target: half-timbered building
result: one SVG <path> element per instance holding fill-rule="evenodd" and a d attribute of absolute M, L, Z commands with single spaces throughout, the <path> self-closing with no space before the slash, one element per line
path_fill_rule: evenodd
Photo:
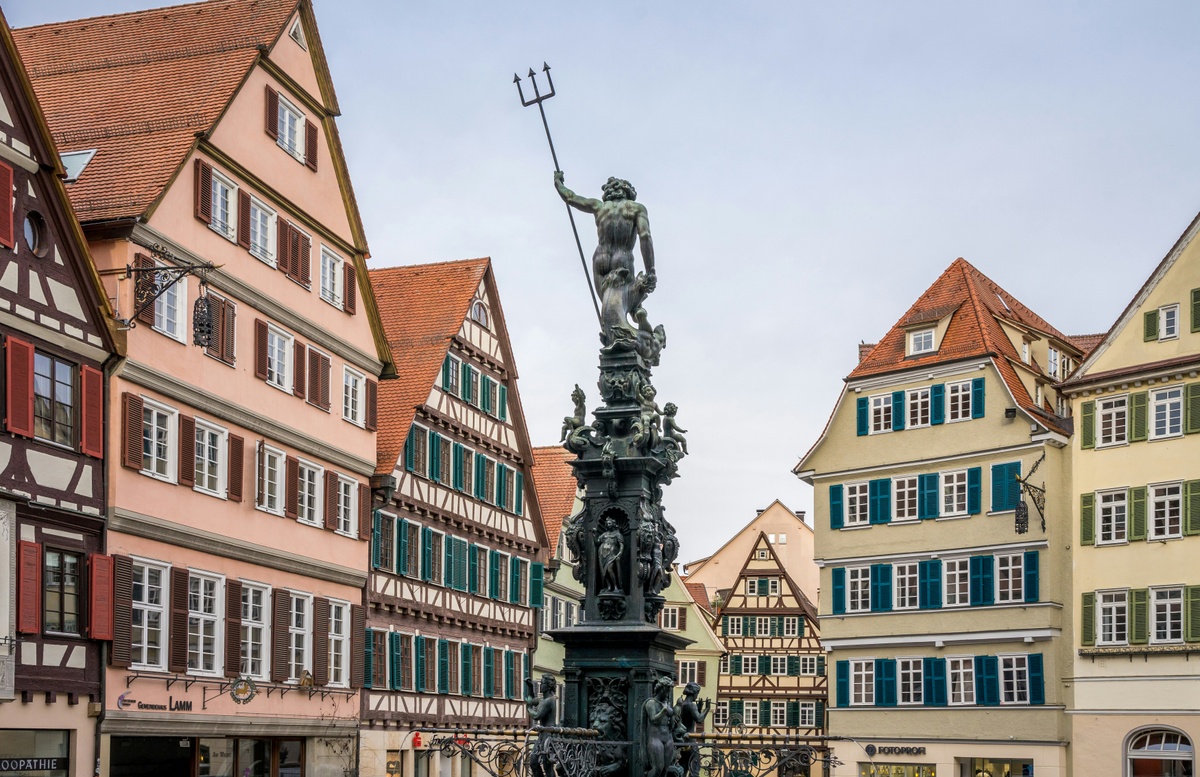
<path fill-rule="evenodd" d="M 713 723 L 715 730 L 752 735 L 769 734 L 808 738 L 825 734 L 824 713 L 828 695 L 825 662 L 815 607 L 792 578 L 763 531 L 753 545 L 714 620 L 714 627 L 728 651 L 721 661 Z"/>
<path fill-rule="evenodd" d="M 532 455 L 516 385 L 517 374 L 489 259 L 372 270 L 389 345 L 402 369 L 400 378 L 381 386 L 378 477 L 391 478 L 394 491 L 389 504 L 377 512 L 373 523 L 372 568 L 368 586 L 367 688 L 362 696 L 361 775 L 381 775 L 398 762 L 406 775 L 441 769 L 442 753 L 414 759 L 414 749 L 429 744 L 420 729 L 441 726 L 472 727 L 525 724 L 524 679 L 529 675 L 542 597 L 544 532 L 531 479 Z"/>
<path fill-rule="evenodd" d="M 0 14 L 0 330 L 4 352 L 3 427 L 0 431 L 0 638 L 0 762 L 33 758 L 49 775 L 94 774 L 95 718 L 101 695 L 101 645 L 113 632 L 112 558 L 104 554 L 104 374 L 120 341 L 111 328 L 111 311 L 61 181 L 65 173 L 8 28 Z"/>

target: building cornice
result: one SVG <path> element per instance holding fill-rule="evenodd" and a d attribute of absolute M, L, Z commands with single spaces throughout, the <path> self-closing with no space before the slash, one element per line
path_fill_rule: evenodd
<path fill-rule="evenodd" d="M 939 457 L 888 463 L 878 465 L 820 473 L 813 470 L 802 471 L 796 474 L 810 484 L 812 479 L 846 478 L 884 471 L 926 466 L 969 459 L 1041 449 L 1045 445 L 1040 440 L 1020 444 L 966 452 Z"/>
<path fill-rule="evenodd" d="M 1049 641 L 1061 635 L 1061 628 L 1050 628 L 983 631 L 953 632 L 843 638 L 822 638 L 821 643 L 827 652 L 843 649 L 860 648 L 930 647 L 943 648 L 959 645 L 1005 642 L 1019 642 L 1025 644 Z"/>
<path fill-rule="evenodd" d="M 956 558 L 960 556 L 981 553 L 994 553 L 1049 548 L 1048 539 L 1007 543 L 928 550 L 887 554 L 877 554 L 856 556 L 814 559 L 814 563 L 821 568 L 828 566 L 843 566 L 883 561 L 915 561 L 948 557 Z"/>
<path fill-rule="evenodd" d="M 996 355 L 989 353 L 984 353 L 951 363 L 929 366 L 921 366 L 901 367 L 896 370 L 881 374 L 858 379 L 846 380 L 847 390 L 855 393 L 925 380 L 932 380 L 986 369 Z"/>

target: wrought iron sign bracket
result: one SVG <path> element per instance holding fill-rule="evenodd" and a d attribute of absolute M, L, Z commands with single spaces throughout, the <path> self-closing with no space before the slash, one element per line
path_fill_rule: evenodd
<path fill-rule="evenodd" d="M 1022 478 L 1019 474 L 1014 476 L 1021 490 L 1033 502 L 1039 513 L 1043 534 L 1046 530 L 1045 507 L 1046 488 L 1034 485 L 1029 481 L 1045 459 L 1045 452 L 1035 463 L 1026 477 Z M 1029 511 L 1027 502 L 1022 498 L 1017 504 L 1015 512 L 1016 534 L 1024 534 L 1028 532 Z"/>
<path fill-rule="evenodd" d="M 206 275 L 220 266 L 204 261 L 192 263 L 179 259 L 166 246 L 156 243 L 145 247 L 160 264 L 147 267 L 140 267 L 129 264 L 122 270 L 116 270 L 134 281 L 134 309 L 129 317 L 116 320 L 123 327 L 129 329 L 136 327 L 139 316 L 152 307 L 160 296 L 165 293 L 183 278 L 192 275 L 201 277 L 202 287 L 207 288 Z M 202 291 L 200 299 L 206 299 Z"/>
<path fill-rule="evenodd" d="M 208 702 L 216 699 L 225 694 L 233 684 L 233 681 L 227 682 L 222 681 L 216 687 L 214 693 L 210 696 L 210 690 L 213 690 L 213 686 L 206 684 L 202 687 L 202 709 L 206 711 Z"/>

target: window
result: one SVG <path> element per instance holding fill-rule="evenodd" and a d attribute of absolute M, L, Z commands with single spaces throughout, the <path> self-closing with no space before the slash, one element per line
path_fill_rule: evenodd
<path fill-rule="evenodd" d="M 907 391 L 908 413 L 908 428 L 916 428 L 930 425 L 930 389 L 926 387 L 919 389 L 915 389 Z"/>
<path fill-rule="evenodd" d="M 855 484 L 848 484 L 845 488 L 845 526 L 867 525 L 869 520 L 868 505 L 868 483 L 859 483 Z"/>
<path fill-rule="evenodd" d="M 741 617 L 734 616 L 729 618 L 728 623 L 728 636 L 743 636 L 743 621 Z"/>
<path fill-rule="evenodd" d="M 1121 396 L 1097 401 L 1096 410 L 1098 418 L 1098 427 L 1097 446 L 1103 446 L 1123 444 L 1127 442 L 1127 396 Z"/>
<path fill-rule="evenodd" d="M 513 569 L 514 577 L 511 582 L 511 587 L 517 596 L 509 598 L 515 599 L 515 603 L 523 605 L 527 603 L 528 583 L 528 576 L 529 562 L 519 558 Z"/>
<path fill-rule="evenodd" d="M 892 394 L 885 394 L 871 397 L 872 424 L 871 429 L 872 434 L 892 431 Z"/>
<path fill-rule="evenodd" d="M 800 674 L 804 676 L 813 676 L 817 675 L 818 664 L 818 660 L 817 656 L 809 655 L 804 655 L 800 657 Z"/>
<path fill-rule="evenodd" d="M 342 308 L 342 292 L 341 287 L 343 275 L 343 263 L 340 257 L 333 253 L 327 248 L 322 245 L 321 257 L 320 295 L 322 299 L 338 308 Z"/>
<path fill-rule="evenodd" d="M 485 597 L 488 593 L 488 548 L 481 546 L 476 546 L 470 549 L 471 553 L 475 554 L 476 564 L 475 563 L 476 574 L 473 586 L 469 586 L 469 590 L 472 590 Z M 548 608 L 543 608 L 543 618 L 546 614 L 545 610 Z"/>
<path fill-rule="evenodd" d="M 75 365 L 71 363 L 40 352 L 34 352 L 34 433 L 37 438 L 72 447 L 75 441 L 74 429 L 75 423 Z"/>
<path fill-rule="evenodd" d="M 163 648 L 166 592 L 164 588 L 166 568 L 139 563 L 133 563 L 132 603 L 131 658 L 134 668 L 159 669 L 165 668 Z"/>
<path fill-rule="evenodd" d="M 298 509 L 298 521 L 312 525 L 321 525 L 322 519 L 321 509 L 322 503 L 321 495 L 323 476 L 323 469 L 302 460 L 299 464 L 298 493 L 297 505 Z"/>
<path fill-rule="evenodd" d="M 404 562 L 404 568 L 409 577 L 417 578 L 421 576 L 420 561 L 420 546 L 421 527 L 417 524 L 404 520 L 400 529 L 407 534 L 407 550 Z M 482 593 L 487 588 L 479 588 Z"/>
<path fill-rule="evenodd" d="M 847 569 L 847 611 L 852 612 L 862 612 L 870 610 L 870 594 L 869 567 L 852 567 Z"/>
<path fill-rule="evenodd" d="M 400 658 L 401 662 L 400 675 L 400 689 L 405 690 L 413 690 L 414 685 L 413 680 L 414 672 L 413 661 L 414 637 L 403 633 L 400 637 Z M 495 672 L 496 680 L 499 681 L 502 671 Z M 497 689 L 496 696 L 502 695 L 499 691 L 499 682 L 497 682 Z"/>
<path fill-rule="evenodd" d="M 389 653 L 388 648 L 389 632 L 381 629 L 371 629 L 368 634 L 368 638 L 371 644 L 371 661 L 364 666 L 365 675 L 373 688 L 389 688 L 388 675 L 388 663 Z"/>
<path fill-rule="evenodd" d="M 786 714 L 787 702 L 783 701 L 771 701 L 771 716 L 770 725 L 774 727 L 781 727 L 786 726 Z"/>
<path fill-rule="evenodd" d="M 1127 628 L 1128 621 L 1127 600 L 1128 595 L 1126 591 L 1097 592 L 1097 601 L 1099 612 L 1099 628 L 1097 636 L 1097 643 L 1101 645 L 1122 645 L 1127 644 L 1128 635 Z"/>
<path fill-rule="evenodd" d="M 364 425 L 364 404 L 362 400 L 362 396 L 365 377 L 360 373 L 345 366 L 344 371 L 343 396 L 343 416 L 345 420 L 360 426 Z"/>
<path fill-rule="evenodd" d="M 448 355 L 443 368 L 444 372 L 443 377 L 443 390 L 452 395 L 458 396 L 460 391 L 460 360 Z"/>
<path fill-rule="evenodd" d="M 949 704 L 954 705 L 973 705 L 975 701 L 974 680 L 974 661 L 972 656 L 947 658 L 948 688 Z"/>
<path fill-rule="evenodd" d="M 440 585 L 444 584 L 443 566 L 444 538 L 443 533 L 430 531 L 427 535 L 430 550 L 428 556 L 429 564 L 423 577 L 436 584 Z M 501 575 L 505 575 L 505 565 L 501 565 L 500 570 Z M 499 587 L 502 592 L 506 590 L 503 585 Z"/>
<path fill-rule="evenodd" d="M 874 660 L 869 658 L 864 660 L 850 660 L 851 696 L 850 702 L 852 706 L 870 706 L 874 704 Z"/>
<path fill-rule="evenodd" d="M 251 254 L 271 265 L 275 264 L 277 230 L 275 229 L 276 217 L 275 212 L 255 198 L 251 198 L 249 210 L 250 219 L 249 242 L 249 250 Z"/>
<path fill-rule="evenodd" d="M 894 478 L 893 482 L 894 496 L 893 494 L 894 521 L 914 520 L 918 518 L 918 478 L 914 477 Z"/>
<path fill-rule="evenodd" d="M 292 391 L 291 374 L 291 362 L 293 350 L 293 337 L 273 327 L 269 327 L 267 338 L 267 382 L 289 393 Z"/>
<path fill-rule="evenodd" d="M 1012 603 L 1024 601 L 1023 580 L 1024 558 L 1022 554 L 995 556 L 996 572 L 996 592 L 995 599 L 996 603 Z"/>
<path fill-rule="evenodd" d="M 947 420 L 951 422 L 964 420 L 968 420 L 972 417 L 971 398 L 972 381 L 961 381 L 963 382 L 951 383 L 946 385 L 948 411 Z"/>
<path fill-rule="evenodd" d="M 945 588 L 943 600 L 946 607 L 969 605 L 969 558 L 949 559 L 944 562 L 944 584 Z"/>
<path fill-rule="evenodd" d="M 241 602 L 241 639 L 240 674 L 251 678 L 266 679 L 268 666 L 265 661 L 267 650 L 266 638 L 269 633 L 267 623 L 269 592 L 261 587 L 243 584 Z"/>
<path fill-rule="evenodd" d="M 757 596 L 758 587 L 757 584 L 757 578 L 746 578 L 745 585 L 746 583 L 746 590 L 745 592 L 747 596 Z"/>
<path fill-rule="evenodd" d="M 278 104 L 277 143 L 299 161 L 305 162 L 305 121 L 301 112 L 280 94 Z"/>
<path fill-rule="evenodd" d="M 720 657 L 718 670 L 720 674 L 729 675 L 729 655 L 725 654 Z"/>
<path fill-rule="evenodd" d="M 744 726 L 759 726 L 759 716 L 760 706 L 756 700 L 748 700 L 743 703 L 743 718 L 742 722 Z"/>
<path fill-rule="evenodd" d="M 894 564 L 893 571 L 893 609 L 914 609 L 918 607 L 918 564 L 914 562 Z"/>
<path fill-rule="evenodd" d="M 414 424 L 410 429 L 409 438 L 407 444 L 411 446 L 412 456 L 412 464 L 411 471 L 423 477 L 427 475 L 428 467 L 428 430 Z"/>
<path fill-rule="evenodd" d="M 284 503 L 282 491 L 285 461 L 284 452 L 259 443 L 259 490 L 257 508 L 276 514 L 284 514 Z"/>
<path fill-rule="evenodd" d="M 1050 346 L 1048 349 L 1046 373 L 1051 377 L 1055 378 L 1059 378 L 1060 360 L 1060 355 L 1058 350 Z"/>
<path fill-rule="evenodd" d="M 1176 538 L 1181 536 L 1181 518 L 1182 514 L 1181 485 L 1177 483 L 1149 487 L 1152 508 L 1149 535 L 1150 540 Z"/>
<path fill-rule="evenodd" d="M 471 310 L 471 319 L 485 328 L 489 326 L 488 312 L 486 307 L 482 301 L 476 300 L 473 304 Z"/>
<path fill-rule="evenodd" d="M 306 46 L 300 18 L 290 27 L 289 37 L 302 48 L 306 49 Z"/>
<path fill-rule="evenodd" d="M 661 628 L 668 630 L 679 630 L 679 607 L 668 606 L 663 609 L 661 617 Z"/>
<path fill-rule="evenodd" d="M 799 703 L 799 710 L 800 714 L 798 723 L 800 727 L 816 727 L 816 702 L 805 702 L 803 701 Z"/>
<path fill-rule="evenodd" d="M 1182 642 L 1183 638 L 1183 589 L 1180 587 L 1151 589 L 1152 611 L 1152 642 L 1157 643 Z"/>
<path fill-rule="evenodd" d="M 1182 425 L 1183 409 L 1183 390 L 1181 386 L 1152 392 L 1150 396 L 1152 414 L 1151 439 L 1178 436 L 1183 433 Z"/>
<path fill-rule="evenodd" d="M 1126 542 L 1127 536 L 1127 491 L 1123 489 L 1118 491 L 1104 492 L 1098 494 L 1099 500 L 1099 511 L 1098 542 L 1102 544 Z"/>
<path fill-rule="evenodd" d="M 184 342 L 184 328 L 186 317 L 186 282 L 185 278 L 180 278 L 162 292 L 154 301 L 154 317 L 153 328 L 157 331 L 181 342 Z"/>
<path fill-rule="evenodd" d="M 356 483 L 352 480 L 339 477 L 337 485 L 338 490 L 337 497 L 337 532 L 350 536 L 355 536 L 355 524 L 357 493 Z"/>
<path fill-rule="evenodd" d="M 1184 735 L 1176 731 L 1164 730 L 1151 730 L 1138 733 L 1132 740 L 1127 752 L 1128 760 L 1127 775 L 1185 775 L 1192 774 L 1194 769 L 1194 751 L 1191 741 Z"/>
<path fill-rule="evenodd" d="M 903 705 L 919 705 L 923 703 L 923 660 L 919 658 L 898 658 L 897 662 L 898 704 Z"/>
<path fill-rule="evenodd" d="M 216 649 L 218 637 L 218 622 L 220 587 L 220 579 L 193 574 L 189 575 L 187 667 L 189 671 L 208 674 L 215 673 L 218 669 Z"/>
<path fill-rule="evenodd" d="M 461 692 L 460 675 L 459 642 L 447 642 L 448 665 L 448 671 L 445 679 L 450 693 L 457 694 Z"/>
<path fill-rule="evenodd" d="M 999 656 L 999 664 L 1002 704 L 1029 704 L 1028 660 L 1025 654 L 1015 656 Z"/>
<path fill-rule="evenodd" d="M 236 220 L 233 213 L 235 207 L 237 187 L 229 180 L 214 171 L 212 175 L 211 190 L 212 206 L 211 213 L 210 228 L 229 240 L 234 240 L 236 236 Z"/>
<path fill-rule="evenodd" d="M 79 554 L 56 550 L 46 549 L 44 555 L 43 594 L 43 627 L 48 632 L 78 635 L 82 634 L 80 605 L 82 598 L 81 578 L 82 560 Z"/>
<path fill-rule="evenodd" d="M 284 593 L 291 596 L 291 604 L 288 633 L 288 655 L 289 681 L 299 681 L 305 670 L 310 670 L 310 658 L 308 638 L 310 627 L 309 621 L 310 617 L 311 599 L 304 595 Z"/>
<path fill-rule="evenodd" d="M 328 645 L 329 649 L 328 666 L 328 685 L 344 687 L 348 685 L 349 647 L 348 604 L 339 602 L 329 602 L 329 628 Z"/>
<path fill-rule="evenodd" d="M 694 660 L 688 661 L 678 661 L 678 672 L 677 685 L 685 685 L 691 682 L 698 682 L 698 661 Z"/>
<path fill-rule="evenodd" d="M 1158 309 L 1159 318 L 1158 335 L 1159 340 L 1173 339 L 1178 336 L 1178 327 L 1179 307 L 1176 303 L 1172 305 L 1164 306 Z"/>
<path fill-rule="evenodd" d="M 759 661 L 760 657 L 756 655 L 742 655 L 742 675 L 757 675 L 759 672 Z"/>
<path fill-rule="evenodd" d="M 224 471 L 223 460 L 226 447 L 226 432 L 219 428 L 197 420 L 195 427 L 195 452 L 194 485 L 195 489 L 219 497 L 224 497 Z"/>
<path fill-rule="evenodd" d="M 567 601 L 565 607 L 564 625 L 569 627 L 577 624 L 577 608 L 574 602 Z"/>
<path fill-rule="evenodd" d="M 799 636 L 799 616 L 784 616 L 784 623 L 783 636 L 788 637 L 795 637 Z"/>
<path fill-rule="evenodd" d="M 1028 364 L 1030 363 L 1030 344 L 1028 340 L 1027 340 L 1022 343 L 1021 352 L 1021 359 L 1023 363 Z"/>
<path fill-rule="evenodd" d="M 934 349 L 934 329 L 930 328 L 911 332 L 909 335 L 909 355 L 917 355 L 932 352 Z"/>
<path fill-rule="evenodd" d="M 161 479 L 174 480 L 174 463 L 175 447 L 173 443 L 174 434 L 175 412 L 145 401 L 143 409 L 143 427 L 142 431 L 143 449 L 142 472 Z"/>
<path fill-rule="evenodd" d="M 728 725 L 729 721 L 729 701 L 723 700 L 716 703 L 713 720 L 715 726 L 720 727 Z"/>
<path fill-rule="evenodd" d="M 942 495 L 942 507 L 941 516 L 944 517 L 968 514 L 968 475 L 966 470 L 944 473 L 941 477 Z"/>

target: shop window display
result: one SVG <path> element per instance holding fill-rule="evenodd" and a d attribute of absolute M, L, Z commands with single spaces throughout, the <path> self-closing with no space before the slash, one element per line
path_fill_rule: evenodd
<path fill-rule="evenodd" d="M 932 764 L 872 763 L 859 763 L 859 777 L 936 777 L 936 767 Z"/>
<path fill-rule="evenodd" d="M 963 777 L 1034 777 L 1033 760 L 971 759 L 964 762 Z"/>

